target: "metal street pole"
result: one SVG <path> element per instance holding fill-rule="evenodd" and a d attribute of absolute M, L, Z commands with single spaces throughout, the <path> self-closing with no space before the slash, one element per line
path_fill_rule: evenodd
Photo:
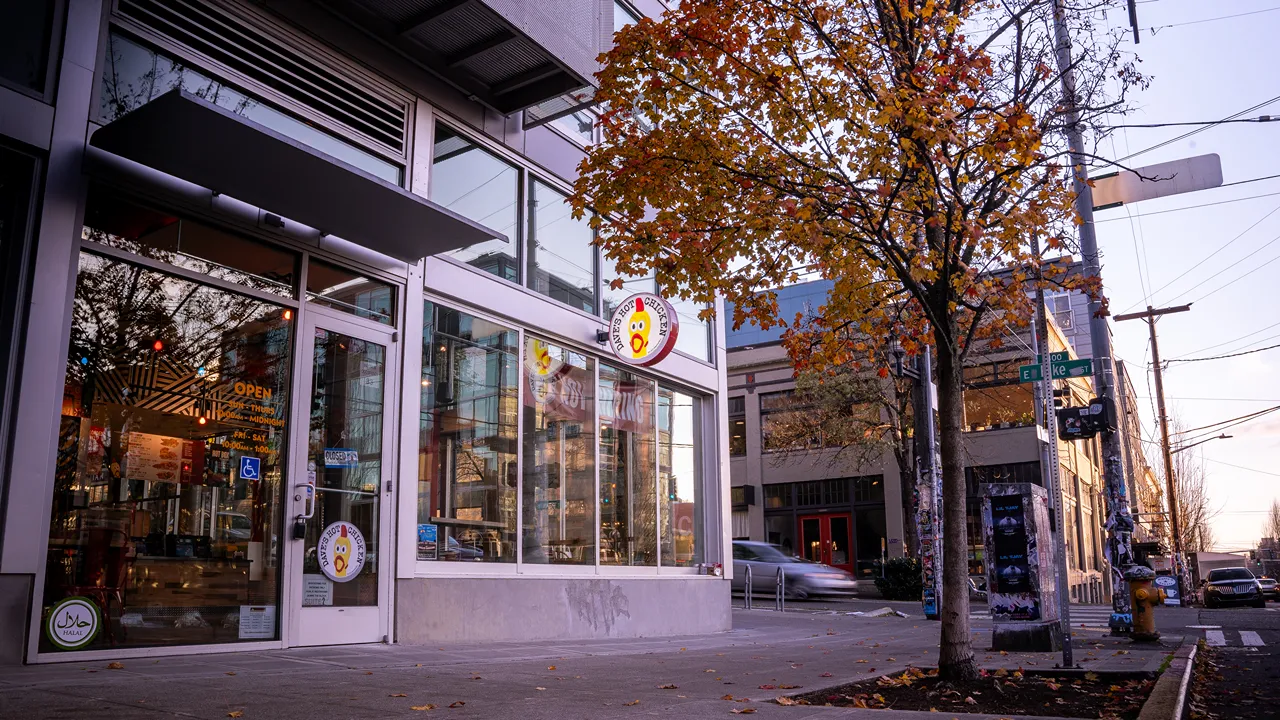
<path fill-rule="evenodd" d="M 1068 568 L 1066 552 L 1066 536 L 1060 474 L 1060 463 L 1056 417 L 1053 405 L 1053 385 L 1051 365 L 1051 348 L 1048 341 L 1048 331 L 1043 289 L 1038 283 L 1036 291 L 1036 322 L 1032 348 L 1040 357 L 1041 380 L 1035 384 L 1035 406 L 1038 427 L 1043 427 L 1047 434 L 1047 442 L 1042 442 L 1040 451 L 1042 479 L 1051 499 L 1050 509 L 1053 519 L 1055 591 L 1057 598 L 1062 649 L 1062 668 L 1074 667 L 1070 619 L 1070 606 L 1067 588 Z M 1037 280 L 1042 280 L 1043 261 L 1040 255 L 1039 238 L 1033 234 L 1031 241 L 1032 252 L 1035 259 Z"/>
<path fill-rule="evenodd" d="M 919 526 L 919 549 L 923 578 L 922 605 L 926 619 L 939 620 L 941 616 L 943 541 L 941 489 L 941 473 L 936 432 L 934 391 L 931 348 L 926 345 L 920 357 L 919 381 L 917 385 L 916 426 L 919 435 L 916 447 L 917 483 L 917 519 Z"/>
<path fill-rule="evenodd" d="M 1124 634 L 1131 625 L 1132 615 L 1128 585 L 1122 574 L 1132 562 L 1132 551 L 1129 538 L 1134 526 L 1129 508 L 1119 432 L 1103 432 L 1103 471 L 1108 508 L 1107 529 L 1107 553 L 1112 575 L 1112 612 L 1110 623 L 1112 634 Z M 1071 57 L 1070 39 L 1062 0 L 1053 0 L 1053 13 L 1056 47 L 1056 58 L 1063 91 L 1063 103 L 1067 110 L 1067 137 L 1071 158 L 1077 212 L 1080 217 L 1079 236 L 1085 276 L 1100 278 L 1100 263 L 1093 217 L 1093 202 L 1086 169 L 1084 139 L 1080 128 L 1075 78 Z M 1091 297 L 1089 301 L 1090 326 L 1095 392 L 1115 408 L 1115 392 L 1110 379 L 1114 377 L 1110 336 L 1100 297 Z"/>
<path fill-rule="evenodd" d="M 1161 315 L 1190 311 L 1190 304 L 1176 307 L 1155 309 L 1150 306 L 1143 312 L 1124 314 L 1116 317 L 1117 322 L 1135 319 L 1143 319 L 1148 323 L 1151 343 L 1158 417 L 1161 433 L 1161 443 L 1165 472 L 1174 555 L 1175 571 L 1178 581 L 1180 603 L 1184 603 L 1183 575 L 1185 568 L 1182 545 L 1182 536 L 1177 501 L 1171 449 L 1169 441 L 1167 417 L 1162 379 L 1162 372 L 1155 326 L 1155 318 Z"/>

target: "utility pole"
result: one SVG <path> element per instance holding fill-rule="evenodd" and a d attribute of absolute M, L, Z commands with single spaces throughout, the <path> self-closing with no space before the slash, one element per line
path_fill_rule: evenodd
<path fill-rule="evenodd" d="M 1172 461 L 1172 453 L 1169 441 L 1168 424 L 1162 379 L 1162 368 L 1160 360 L 1155 322 L 1156 317 L 1167 314 L 1185 312 L 1191 309 L 1190 304 L 1174 307 L 1155 309 L 1150 306 L 1143 312 L 1124 314 L 1116 317 L 1117 322 L 1143 318 L 1148 323 L 1151 343 L 1157 404 L 1158 420 L 1160 426 L 1162 451 L 1166 480 L 1166 490 L 1169 499 L 1168 508 L 1170 517 L 1176 576 L 1178 580 L 1180 603 L 1185 596 L 1183 585 L 1183 574 L 1185 570 L 1181 531 Z"/>
<path fill-rule="evenodd" d="M 1037 287 L 1036 292 L 1036 321 L 1033 348 L 1040 358 L 1041 380 L 1035 384 L 1035 406 L 1037 425 L 1046 431 L 1047 437 L 1040 449 L 1042 480 L 1052 501 L 1050 507 L 1053 520 L 1055 589 L 1057 598 L 1062 651 L 1062 668 L 1074 667 L 1067 580 L 1069 573 L 1066 551 L 1065 521 L 1060 476 L 1060 463 L 1056 416 L 1053 404 L 1053 385 L 1051 365 L 1051 349 L 1048 339 L 1048 324 L 1042 284 L 1043 278 L 1043 260 L 1040 256 L 1039 238 L 1034 233 L 1031 238 L 1031 247 L 1036 266 Z M 995 588 L 988 588 L 988 593 L 993 592 Z M 1047 571 L 1042 565 L 1040 572 Z"/>
<path fill-rule="evenodd" d="M 1062 0 L 1053 0 L 1053 14 L 1056 48 L 1056 59 L 1063 92 L 1063 104 L 1066 109 L 1066 134 L 1070 152 L 1077 213 L 1080 218 L 1079 237 L 1085 277 L 1101 277 L 1100 263 L 1094 224 L 1092 195 L 1087 176 L 1085 146 L 1081 129 L 1069 34 Z M 1132 551 L 1129 538 L 1134 526 L 1129 509 L 1119 433 L 1112 430 L 1103 434 L 1103 473 L 1108 503 L 1107 536 L 1107 554 L 1112 573 L 1112 613 L 1109 625 L 1113 635 L 1125 634 L 1132 624 L 1132 611 L 1127 583 L 1123 578 L 1124 569 L 1132 563 Z M 1115 393 L 1111 380 L 1114 376 L 1110 332 L 1103 314 L 1101 297 L 1091 297 L 1088 304 L 1095 393 L 1115 408 Z"/>

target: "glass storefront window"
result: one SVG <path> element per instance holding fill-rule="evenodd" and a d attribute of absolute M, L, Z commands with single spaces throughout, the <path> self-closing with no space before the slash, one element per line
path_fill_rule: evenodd
<path fill-rule="evenodd" d="M 654 382 L 637 377 L 632 373 L 602 364 L 600 371 L 599 407 L 600 411 L 600 564 L 605 565 L 657 565 L 657 538 L 656 515 L 657 488 L 655 474 L 657 468 L 654 393 Z"/>
<path fill-rule="evenodd" d="M 522 503 L 523 562 L 533 564 L 553 563 L 591 565 L 596 563 L 595 462 L 596 439 L 594 359 L 528 335 L 524 347 L 524 402 Z"/>
<path fill-rule="evenodd" d="M 517 504 L 518 340 L 517 331 L 428 301 L 425 305 L 422 366 L 418 482 L 418 559 L 510 563 L 516 561 Z"/>
<path fill-rule="evenodd" d="M 651 293 L 656 291 L 656 282 L 652 275 L 645 277 L 625 277 L 618 272 L 614 263 L 602 253 L 600 258 L 602 287 L 601 291 L 602 299 L 602 316 L 609 319 L 619 304 L 628 297 L 635 294 L 645 292 Z M 622 287 L 614 290 L 611 286 L 615 279 L 623 280 Z"/>
<path fill-rule="evenodd" d="M 291 314 L 285 308 L 83 251 L 80 256 L 62 404 L 43 602 L 46 612 L 65 597 L 82 596 L 98 607 L 103 631 L 82 649 L 232 642 L 279 638 L 279 556 L 282 539 L 280 500 L 285 467 L 292 338 Z M 56 649 L 42 632 L 41 651 Z M 252 458 L 252 472 L 242 472 L 242 458 Z"/>
<path fill-rule="evenodd" d="M 363 276 L 340 267 L 311 258 L 308 263 L 307 283 L 307 301 L 345 312 L 386 325 L 395 326 L 395 292 L 393 287 L 388 283 Z"/>
<path fill-rule="evenodd" d="M 577 221 L 571 215 L 572 211 L 566 196 L 538 180 L 531 182 L 529 203 L 530 223 L 527 270 L 528 286 L 532 289 L 568 305 L 592 313 L 596 312 L 596 282 L 594 233 L 585 217 Z"/>
<path fill-rule="evenodd" d="M 20 2 L 7 2 L 0 5 L 0 77 L 21 87 L 40 93 L 44 92 L 49 64 L 50 41 L 55 2 L 51 0 L 24 0 Z"/>
<path fill-rule="evenodd" d="M 695 358 L 706 361 L 710 359 L 710 323 L 697 317 L 705 306 L 691 301 L 675 299 L 670 301 L 676 310 L 680 325 L 675 347 L 677 351 Z"/>
<path fill-rule="evenodd" d="M 701 488 L 699 467 L 700 445 L 697 421 L 701 416 L 699 398 L 660 386 L 658 402 L 661 566 L 690 566 L 702 562 L 703 548 L 702 543 Z"/>
<path fill-rule="evenodd" d="M 105 125 L 179 87 L 200 98 L 280 133 L 397 186 L 402 182 L 402 168 L 293 117 L 223 82 L 198 71 L 183 61 L 169 57 L 117 32 L 112 32 L 108 39 L 108 47 L 100 92 L 99 118 Z"/>
<path fill-rule="evenodd" d="M 519 271 L 517 262 L 520 172 L 517 168 L 505 162 L 442 124 L 437 123 L 435 128 L 434 151 L 429 194 L 433 201 L 465 217 L 492 229 L 505 236 L 507 240 L 491 240 L 449 252 L 450 256 L 512 282 L 519 282 Z"/>
<path fill-rule="evenodd" d="M 854 512 L 854 523 L 856 530 L 856 540 L 855 544 L 857 557 L 856 574 L 865 578 L 874 573 L 876 565 L 881 559 L 882 547 L 886 547 L 886 512 L 883 504 L 872 507 L 857 508 Z"/>
<path fill-rule="evenodd" d="M 294 297 L 298 254 L 190 220 L 144 207 L 101 186 L 93 186 L 89 193 L 82 239 L 129 252 L 212 277 L 283 297 Z"/>

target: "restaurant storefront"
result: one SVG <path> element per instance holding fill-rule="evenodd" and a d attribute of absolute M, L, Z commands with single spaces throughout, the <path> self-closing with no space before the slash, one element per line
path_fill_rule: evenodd
<path fill-rule="evenodd" d="M 44 193 L 71 198 L 33 234 L 31 330 L 20 350 L 23 378 L 5 416 L 13 424 L 0 563 L 0 607 L 24 606 L 25 625 L 0 633 L 4 656 L 34 662 L 369 642 L 417 643 L 676 634 L 728 629 L 728 584 L 719 574 L 726 546 L 722 456 L 723 341 L 697 311 L 661 298 L 654 278 L 632 279 L 615 291 L 587 223 L 568 217 L 567 182 L 414 93 L 284 29 L 273 16 L 231 1 L 203 11 L 312 52 L 334 75 L 303 78 L 329 93 L 355 75 L 367 96 L 304 108 L 258 72 L 217 56 L 180 2 L 122 2 L 102 14 L 69 12 L 67 33 L 101 27 L 93 89 L 73 174 L 51 172 Z M 336 111 L 382 101 L 356 134 Z"/>

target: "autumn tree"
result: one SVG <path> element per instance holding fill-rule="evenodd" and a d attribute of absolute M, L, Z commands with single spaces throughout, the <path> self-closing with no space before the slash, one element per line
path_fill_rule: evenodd
<path fill-rule="evenodd" d="M 1072 89 L 1074 109 L 1063 101 L 1053 29 L 1053 4 L 1040 0 L 685 0 L 657 20 L 645 18 L 619 32 L 598 76 L 603 140 L 590 148 L 576 183 L 575 209 L 592 214 L 602 248 L 624 277 L 656 274 L 663 293 L 707 304 L 720 295 L 736 304 L 732 324 L 784 325 L 784 340 L 799 372 L 838 372 L 870 367 L 887 376 L 882 350 L 891 337 L 912 355 L 928 344 L 936 347 L 945 522 L 940 674 L 950 680 L 977 677 L 969 630 L 963 444 L 962 366 L 970 348 L 980 342 L 998 346 L 1007 327 L 1025 325 L 1033 313 L 1028 293 L 1037 282 L 1081 283 L 1053 272 L 1042 282 L 1030 239 L 1057 253 L 1074 236 L 1070 160 L 1060 134 L 1067 123 L 1100 124 L 1103 114 L 1123 108 L 1123 90 L 1139 79 L 1114 50 L 1118 38 L 1095 32 L 1090 20 L 1107 0 L 1067 13 L 1074 71 L 1087 81 Z M 804 271 L 834 282 L 829 299 L 810 319 L 780 317 L 773 288 L 797 282 Z"/>

